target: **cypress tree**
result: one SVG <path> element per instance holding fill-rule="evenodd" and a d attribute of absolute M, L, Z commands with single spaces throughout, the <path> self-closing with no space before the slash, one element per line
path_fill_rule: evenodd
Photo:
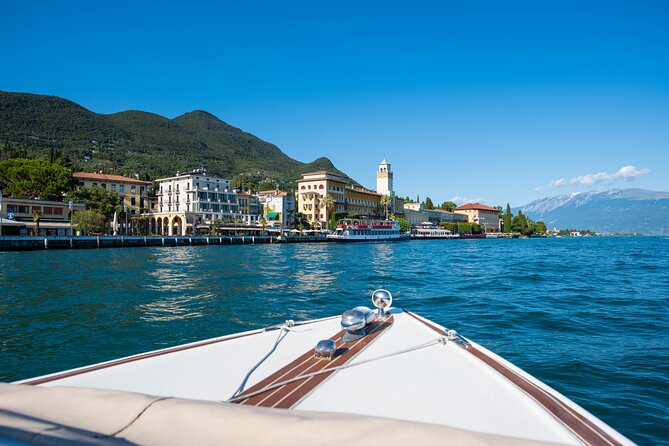
<path fill-rule="evenodd" d="M 504 216 L 504 229 L 505 233 L 510 233 L 511 231 L 512 220 L 512 216 L 509 203 L 507 203 L 506 212 Z"/>

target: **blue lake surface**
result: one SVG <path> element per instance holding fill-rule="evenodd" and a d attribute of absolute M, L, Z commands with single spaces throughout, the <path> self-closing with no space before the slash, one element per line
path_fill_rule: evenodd
<path fill-rule="evenodd" d="M 142 352 L 269 325 L 288 319 L 301 320 L 336 314 L 357 305 L 368 305 L 371 291 L 382 286 L 394 292 L 396 305 L 419 313 L 470 338 L 501 355 L 563 393 L 639 444 L 669 444 L 669 237 L 587 238 L 501 240 L 438 240 L 380 244 L 301 244 L 45 251 L 0 253 L 0 381 L 13 381 Z"/>

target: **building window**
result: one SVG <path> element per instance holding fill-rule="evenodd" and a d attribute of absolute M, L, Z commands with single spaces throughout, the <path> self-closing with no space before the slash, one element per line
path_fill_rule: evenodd
<path fill-rule="evenodd" d="M 324 189 L 324 187 L 325 186 L 321 185 L 320 184 L 319 189 Z"/>
<path fill-rule="evenodd" d="M 119 193 L 122 193 L 120 194 L 124 193 L 124 185 L 122 184 L 120 185 L 119 186 Z"/>
<path fill-rule="evenodd" d="M 112 191 L 116 191 L 116 184 L 111 184 L 111 189 Z"/>
<path fill-rule="evenodd" d="M 18 213 L 25 214 L 29 214 L 30 212 L 30 210 L 29 206 L 18 206 Z"/>
<path fill-rule="evenodd" d="M 63 208 L 54 208 L 53 210 L 53 214 L 56 215 L 63 215 Z"/>
<path fill-rule="evenodd" d="M 106 183 L 101 183 L 101 187 L 104 189 L 106 189 Z"/>
<path fill-rule="evenodd" d="M 135 197 L 131 197 L 131 206 L 135 206 L 136 204 L 136 199 Z"/>

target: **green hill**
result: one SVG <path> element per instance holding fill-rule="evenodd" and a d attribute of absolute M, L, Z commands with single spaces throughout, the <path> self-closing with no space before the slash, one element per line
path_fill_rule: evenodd
<path fill-rule="evenodd" d="M 228 178 L 239 177 L 257 182 L 269 179 L 285 186 L 299 177 L 301 173 L 316 170 L 329 170 L 341 173 L 354 184 L 358 184 L 335 168 L 329 159 L 322 157 L 310 163 L 304 163 L 290 158 L 276 146 L 228 124 L 206 111 L 193 111 L 172 119 L 142 111 L 126 111 L 109 115 L 97 114 L 69 100 L 57 97 L 22 93 L 0 92 L 0 159 L 23 157 L 48 159 L 52 151 L 68 157 L 72 169 L 86 171 L 101 171 L 129 176 L 138 175 L 142 178 L 152 179 L 203 166 L 212 174 Z"/>

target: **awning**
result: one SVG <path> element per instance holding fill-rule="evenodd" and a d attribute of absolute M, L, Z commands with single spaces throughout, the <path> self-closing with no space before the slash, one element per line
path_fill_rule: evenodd
<path fill-rule="evenodd" d="M 271 212 L 273 213 L 269 213 L 266 215 L 268 219 L 274 219 L 278 218 L 279 214 L 278 212 Z"/>
<path fill-rule="evenodd" d="M 13 220 L 2 218 L 0 218 L 0 225 L 5 226 L 25 226 L 25 223 Z"/>

